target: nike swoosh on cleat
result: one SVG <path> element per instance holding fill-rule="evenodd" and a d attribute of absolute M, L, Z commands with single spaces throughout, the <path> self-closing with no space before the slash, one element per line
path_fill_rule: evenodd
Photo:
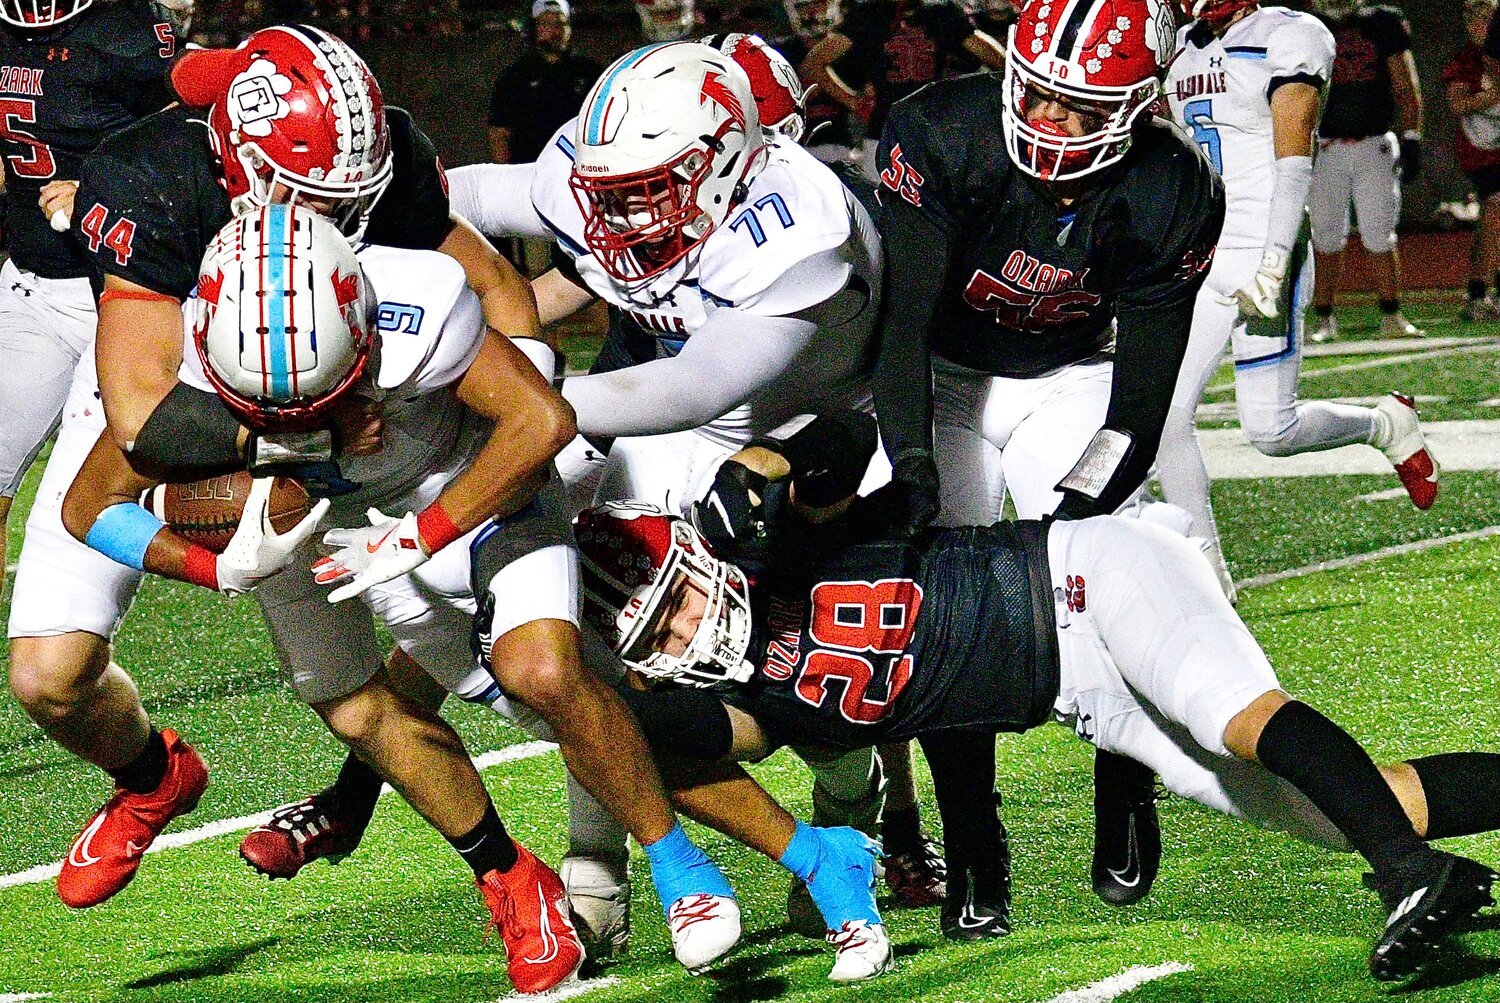
<path fill-rule="evenodd" d="M 1106 868 L 1109 874 L 1121 885 L 1128 888 L 1133 888 L 1139 883 L 1141 876 L 1138 854 L 1134 814 L 1128 821 L 1128 836 L 1127 843 L 1128 853 L 1126 865 L 1123 869 Z"/>
<path fill-rule="evenodd" d="M 550 910 L 545 891 L 539 882 L 536 887 L 538 893 L 541 910 L 540 931 L 543 953 L 537 957 L 522 958 L 524 962 L 530 964 L 546 964 L 552 961 L 557 957 L 560 947 L 559 940 L 551 929 Z"/>
<path fill-rule="evenodd" d="M 965 904 L 958 918 L 958 926 L 963 929 L 975 929 L 985 926 L 990 920 L 986 917 L 979 917 L 974 914 L 973 907 L 973 888 L 971 887 L 967 890 Z"/>
<path fill-rule="evenodd" d="M 101 860 L 102 856 L 91 855 L 90 851 L 91 841 L 105 820 L 105 815 L 101 812 L 89 824 L 78 837 L 70 851 L 68 861 L 71 866 L 78 867 L 87 867 Z"/>

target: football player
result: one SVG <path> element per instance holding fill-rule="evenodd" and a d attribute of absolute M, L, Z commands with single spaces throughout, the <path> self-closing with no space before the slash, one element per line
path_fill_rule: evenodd
<path fill-rule="evenodd" d="M 1306 304 L 1312 282 L 1305 209 L 1313 173 L 1312 144 L 1324 91 L 1334 64 L 1334 38 L 1316 18 L 1277 7 L 1262 8 L 1257 0 L 1185 0 L 1182 7 L 1190 22 L 1178 32 L 1178 51 L 1164 84 L 1172 115 L 1190 133 L 1223 179 L 1228 206 L 1214 261 L 1194 306 L 1192 334 L 1160 445 L 1158 471 L 1165 499 L 1192 514 L 1192 534 L 1208 541 L 1208 553 L 1232 602 L 1235 589 L 1222 555 L 1210 502 L 1208 474 L 1195 437 L 1195 410 L 1230 341 L 1234 345 L 1236 402 L 1244 435 L 1262 454 L 1279 457 L 1364 442 L 1384 451 L 1417 508 L 1428 509 L 1436 499 L 1438 467 L 1425 446 L 1412 399 L 1393 393 L 1374 408 L 1297 399 Z"/>
<path fill-rule="evenodd" d="M 1458 316 L 1471 323 L 1500 321 L 1500 89 L 1495 75 L 1487 71 L 1483 49 L 1490 24 L 1500 7 L 1494 0 L 1466 0 L 1463 11 L 1467 40 L 1452 55 L 1442 73 L 1449 108 L 1458 121 L 1455 144 L 1458 161 L 1480 203 L 1480 216 L 1471 247 L 1467 302 Z"/>
<path fill-rule="evenodd" d="M 1193 299 L 1213 256 L 1224 213 L 1223 187 L 1199 151 L 1167 123 L 1152 120 L 1162 70 L 1174 50 L 1176 21 L 1167 5 L 1151 0 L 1084 0 L 1068 4 L 1028 3 L 1010 34 L 1005 75 L 980 74 L 936 83 L 894 106 L 881 142 L 882 226 L 890 287 L 904 290 L 885 310 L 873 383 L 882 439 L 895 471 L 892 492 L 906 496 L 908 530 L 920 529 L 941 511 L 945 525 L 987 524 L 999 518 L 1007 491 L 1020 518 L 1077 518 L 1114 511 L 1138 492 L 1154 459 L 1190 330 Z M 1147 893 L 1159 862 L 1159 838 L 1150 773 L 1102 750 L 1096 761 L 1095 891 L 1108 901 L 1129 904 Z M 957 868 L 949 852 L 950 893 Z"/>
<path fill-rule="evenodd" d="M 793 33 L 768 40 L 771 47 L 785 57 L 795 69 L 806 92 L 806 136 L 801 140 L 819 161 L 832 164 L 848 163 L 854 143 L 847 110 L 818 86 L 808 58 L 819 42 L 843 22 L 843 4 L 838 0 L 782 0 Z"/>
<path fill-rule="evenodd" d="M 110 132 L 168 104 L 172 97 L 165 76 L 179 41 L 166 11 L 146 0 L 132 0 L 95 7 L 92 0 L 0 1 L 0 93 L 8 103 L 9 123 L 0 133 L 4 156 L 3 198 L 8 259 L 0 270 L 0 478 L 0 556 L 6 553 L 6 521 L 12 500 L 36 454 L 58 424 L 75 370 L 92 343 L 96 317 L 84 256 L 66 235 L 82 157 Z"/>
<path fill-rule="evenodd" d="M 703 760 L 758 759 L 784 743 L 817 742 L 840 748 L 964 729 L 1024 732 L 1053 716 L 1084 740 L 1152 766 L 1171 790 L 1219 811 L 1367 858 L 1389 917 L 1368 959 L 1375 979 L 1402 980 L 1420 970 L 1441 943 L 1491 900 L 1491 868 L 1427 846 L 1427 840 L 1500 828 L 1500 802 L 1487 796 L 1500 782 L 1500 754 L 1466 753 L 1422 757 L 1377 768 L 1363 748 L 1336 724 L 1283 690 L 1267 658 L 1221 593 L 1195 546 L 1140 519 L 1032 520 L 929 532 L 914 538 L 890 533 L 890 508 L 878 498 L 850 499 L 876 435 L 862 414 L 817 418 L 783 441 L 763 440 L 725 463 L 708 503 L 696 504 L 692 522 L 643 503 L 617 503 L 584 512 L 575 525 L 583 564 L 585 620 L 599 627 L 641 681 L 703 688 L 624 691 L 657 749 Z"/>
<path fill-rule="evenodd" d="M 462 270 L 444 255 L 368 246 L 357 257 L 332 224 L 304 208 L 268 205 L 234 219 L 220 231 L 203 263 L 184 382 L 217 395 L 250 429 L 300 429 L 352 396 L 376 402 L 382 418 L 379 448 L 342 466 L 354 489 L 323 501 L 298 529 L 277 536 L 248 505 L 241 532 L 221 557 L 182 540 L 132 502 L 148 480 L 133 473 L 111 436 L 101 436 L 64 503 L 68 530 L 117 561 L 231 594 L 253 590 L 295 689 L 341 737 L 360 751 L 465 857 L 505 938 L 513 980 L 523 992 L 548 989 L 575 971 L 582 957 L 558 877 L 507 836 L 458 737 L 434 714 L 402 707 L 379 674 L 371 611 L 376 612 L 405 650 L 451 692 L 490 704 L 504 692 L 545 719 L 573 773 L 618 813 L 652 860 L 679 960 L 695 970 L 724 952 L 738 937 L 737 906 L 723 877 L 674 822 L 629 715 L 600 680 L 585 671 L 577 653 L 573 560 L 560 484 L 538 491 L 553 455 L 574 433 L 567 407 L 509 339 L 485 331 L 476 298 L 463 287 Z M 475 666 L 469 643 L 474 594 L 484 595 L 478 627 L 493 676 Z M 319 558 L 299 541 L 324 513 L 336 528 L 323 536 L 333 555 Z M 550 365 L 550 352 L 537 344 L 531 355 Z M 342 601 L 369 591 L 368 607 Z M 370 698 L 378 693 L 396 704 L 385 710 Z"/>
<path fill-rule="evenodd" d="M 1416 178 L 1421 166 L 1423 107 L 1408 22 L 1398 9 L 1383 5 L 1366 5 L 1357 0 L 1313 0 L 1313 9 L 1335 36 L 1336 53 L 1326 107 L 1318 128 L 1318 155 L 1315 160 L 1310 204 L 1317 274 L 1313 305 L 1317 323 L 1312 338 L 1317 343 L 1337 336 L 1334 302 L 1340 283 L 1352 200 L 1362 243 L 1377 268 L 1381 338 L 1419 337 L 1426 333 L 1406 320 L 1400 308 L 1400 274 L 1396 229 L 1400 214 L 1401 183 Z"/>

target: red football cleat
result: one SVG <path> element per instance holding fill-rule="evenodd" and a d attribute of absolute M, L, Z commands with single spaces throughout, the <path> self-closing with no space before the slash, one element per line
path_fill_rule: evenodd
<path fill-rule="evenodd" d="M 84 908 L 100 904 L 124 888 L 134 876 L 143 854 L 170 821 L 195 809 L 208 783 L 208 770 L 199 755 L 170 728 L 160 732 L 167 747 L 167 770 L 157 790 L 144 796 L 119 788 L 79 835 L 63 864 L 56 884 L 60 899 L 71 908 Z"/>
<path fill-rule="evenodd" d="M 887 855 L 884 859 L 885 881 L 900 906 L 906 908 L 920 908 L 941 904 L 946 894 L 946 864 L 935 843 L 924 833 L 920 833 L 916 849 L 903 853 Z"/>
<path fill-rule="evenodd" d="M 304 866 L 324 857 L 332 864 L 338 864 L 359 845 L 364 832 L 364 826 L 357 827 L 346 819 L 328 810 L 322 799 L 316 795 L 277 809 L 270 820 L 248 833 L 239 846 L 239 854 L 253 869 L 271 879 L 291 879 Z"/>
<path fill-rule="evenodd" d="M 1439 465 L 1427 447 L 1419 424 L 1417 412 L 1413 398 L 1394 392 L 1381 400 L 1376 408 L 1389 419 L 1390 439 L 1380 448 L 1394 467 L 1403 486 L 1418 509 L 1425 510 L 1431 507 L 1438 494 Z"/>
<path fill-rule="evenodd" d="M 492 870 L 476 882 L 492 915 L 488 927 L 498 930 L 506 948 L 509 973 L 516 991 L 523 993 L 543 992 L 574 976 L 584 959 L 584 949 L 569 916 L 565 889 L 558 875 L 517 842 L 518 862 L 507 872 Z"/>

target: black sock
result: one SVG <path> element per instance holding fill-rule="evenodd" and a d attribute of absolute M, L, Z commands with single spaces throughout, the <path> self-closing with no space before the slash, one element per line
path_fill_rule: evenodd
<path fill-rule="evenodd" d="M 1427 804 L 1428 820 L 1426 838 L 1435 839 L 1476 834 L 1500 829 L 1500 754 L 1476 752 L 1442 754 L 1409 760 L 1420 778 Z"/>
<path fill-rule="evenodd" d="M 372 768 L 351 751 L 347 756 L 334 783 L 317 796 L 327 812 L 338 815 L 359 828 L 365 827 L 372 816 L 383 782 Z"/>
<path fill-rule="evenodd" d="M 493 870 L 507 871 L 516 864 L 518 857 L 516 845 L 508 834 L 492 803 L 487 803 L 485 812 L 479 823 L 469 832 L 448 841 L 471 868 L 478 879 Z"/>
<path fill-rule="evenodd" d="M 882 820 L 881 839 L 883 850 L 886 854 L 893 856 L 917 851 L 920 840 L 920 812 L 918 807 L 914 805 L 908 808 L 886 812 Z"/>
<path fill-rule="evenodd" d="M 1400 303 L 1399 299 L 1380 299 L 1378 302 L 1379 308 L 1383 314 L 1390 315 L 1394 314 L 1400 310 Z"/>
<path fill-rule="evenodd" d="M 1276 711 L 1264 727 L 1255 754 L 1262 765 L 1300 790 L 1374 867 L 1377 876 L 1393 873 L 1405 861 L 1426 851 L 1395 796 L 1365 750 L 1351 736 L 1312 707 L 1293 700 Z"/>
<path fill-rule="evenodd" d="M 995 737 L 990 732 L 954 730 L 925 734 L 919 740 L 933 778 L 935 798 L 943 826 L 944 855 L 951 873 L 962 867 L 983 873 L 1008 866 L 1008 860 L 991 859 L 1005 851 L 997 809 L 1001 800 L 995 789 Z"/>
<path fill-rule="evenodd" d="M 1322 318 L 1330 318 L 1335 310 L 1332 304 L 1326 305 L 1314 305 L 1314 312 L 1317 317 Z"/>
<path fill-rule="evenodd" d="M 108 771 L 118 785 L 135 794 L 149 794 L 157 790 L 164 778 L 167 767 L 167 747 L 161 734 L 153 725 L 144 749 L 136 758 L 118 769 Z"/>
<path fill-rule="evenodd" d="M 1467 292 L 1468 298 L 1472 301 L 1482 300 L 1486 295 L 1487 291 L 1486 282 L 1482 279 L 1472 279 L 1468 281 Z"/>
<path fill-rule="evenodd" d="M 1493 284 L 1497 291 L 1500 291 L 1500 270 L 1496 270 L 1493 276 Z"/>

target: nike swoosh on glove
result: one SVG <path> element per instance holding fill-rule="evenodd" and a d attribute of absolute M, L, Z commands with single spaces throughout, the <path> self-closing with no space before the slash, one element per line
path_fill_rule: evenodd
<path fill-rule="evenodd" d="M 274 477 L 255 478 L 235 533 L 223 553 L 217 556 L 214 567 L 219 591 L 228 596 L 236 596 L 251 590 L 262 581 L 289 564 L 298 548 L 317 530 L 330 505 L 327 499 L 320 500 L 298 524 L 285 533 L 277 534 L 266 514 Z"/>
<path fill-rule="evenodd" d="M 1278 304 L 1288 265 L 1287 253 L 1269 248 L 1264 251 L 1259 267 L 1249 285 L 1235 293 L 1242 315 L 1248 318 L 1273 318 L 1279 315 Z"/>
<path fill-rule="evenodd" d="M 344 584 L 329 594 L 328 601 L 333 604 L 355 596 L 373 586 L 407 574 L 428 560 L 429 556 L 419 533 L 416 513 L 409 512 L 399 519 L 388 517 L 375 507 L 366 511 L 371 526 L 358 529 L 333 529 L 323 535 L 323 544 L 337 549 L 332 555 L 321 558 L 312 564 L 315 581 L 323 585 Z"/>

